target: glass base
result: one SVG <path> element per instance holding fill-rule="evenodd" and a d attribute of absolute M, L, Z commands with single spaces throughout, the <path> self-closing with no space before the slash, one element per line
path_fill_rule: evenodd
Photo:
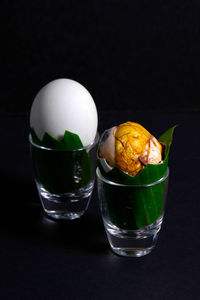
<path fill-rule="evenodd" d="M 47 216 L 51 218 L 51 219 L 60 220 L 71 220 L 79 218 L 85 213 L 85 210 L 82 211 L 78 213 L 74 213 L 67 211 L 57 211 L 44 209 L 45 212 Z"/>
<path fill-rule="evenodd" d="M 125 230 L 121 229 L 110 223 L 104 222 L 105 227 L 109 243 L 111 248 L 113 252 L 121 256 L 136 257 L 140 257 L 148 254 L 152 251 L 155 246 L 161 226 L 163 217 L 160 217 L 156 222 L 148 226 L 142 228 L 138 230 Z"/>
<path fill-rule="evenodd" d="M 36 183 L 40 198 L 43 208 L 48 217 L 58 220 L 71 220 L 79 218 L 84 214 L 88 207 L 93 189 L 94 182 L 92 182 L 86 186 L 81 188 L 76 191 L 71 193 L 59 194 L 53 194 L 49 192 L 40 184 Z"/>

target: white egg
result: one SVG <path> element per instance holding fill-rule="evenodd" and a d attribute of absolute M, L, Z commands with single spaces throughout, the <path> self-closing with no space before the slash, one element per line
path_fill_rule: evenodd
<path fill-rule="evenodd" d="M 97 110 L 92 97 L 85 87 L 73 80 L 69 79 L 57 79 L 47 84 L 39 91 L 34 100 L 31 108 L 30 117 L 30 125 L 35 131 L 41 141 L 46 131 L 55 138 L 61 138 L 64 134 L 65 130 L 78 134 L 84 146 L 88 145 L 94 141 L 97 131 L 98 121 Z"/>

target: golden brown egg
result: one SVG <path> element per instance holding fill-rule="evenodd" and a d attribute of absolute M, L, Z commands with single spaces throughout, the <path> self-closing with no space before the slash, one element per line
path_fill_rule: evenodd
<path fill-rule="evenodd" d="M 162 146 L 144 127 L 137 123 L 131 122 L 127 122 L 118 126 L 115 135 L 115 165 L 128 174 L 134 176 L 144 168 L 148 163 L 153 164 L 159 164 L 162 160 Z"/>
<path fill-rule="evenodd" d="M 132 176 L 136 175 L 148 164 L 158 164 L 162 162 L 162 146 L 155 137 L 150 134 L 142 125 L 129 121 L 118 126 L 111 128 L 108 132 L 108 138 L 104 142 L 100 144 L 99 151 L 99 156 L 106 159 L 107 163 L 112 167 L 116 166 L 128 174 Z"/>

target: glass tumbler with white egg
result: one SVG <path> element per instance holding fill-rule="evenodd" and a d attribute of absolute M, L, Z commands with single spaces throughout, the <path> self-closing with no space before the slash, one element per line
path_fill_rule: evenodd
<path fill-rule="evenodd" d="M 54 219 L 67 219 L 72 220 L 80 217 L 84 214 L 88 207 L 94 186 L 96 162 L 96 154 L 99 137 L 97 130 L 98 118 L 95 104 L 90 94 L 82 85 L 75 81 L 70 79 L 58 79 L 51 82 L 42 88 L 36 96 L 31 107 L 30 120 L 30 132 L 29 137 L 34 173 L 34 177 L 42 205 L 45 212 L 48 216 Z"/>

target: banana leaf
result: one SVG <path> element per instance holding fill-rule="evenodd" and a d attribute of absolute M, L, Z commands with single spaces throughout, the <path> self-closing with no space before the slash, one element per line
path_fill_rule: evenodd
<path fill-rule="evenodd" d="M 31 146 L 33 163 L 35 170 L 36 180 L 49 192 L 55 194 L 71 193 L 89 184 L 92 179 L 93 168 L 90 153 L 83 149 L 81 149 L 83 146 L 81 141 L 78 135 L 70 132 L 66 130 L 62 139 L 56 139 L 46 132 L 45 133 L 42 141 L 38 138 L 33 128 L 30 130 L 33 142 L 39 146 Z M 74 151 L 75 149 L 79 149 L 78 151 Z"/>
<path fill-rule="evenodd" d="M 174 130 L 177 125 L 169 129 L 160 136 L 159 141 L 162 143 L 164 151 L 164 156 L 163 163 L 156 165 L 152 165 L 148 164 L 140 173 L 133 177 L 125 173 L 116 167 L 107 172 L 103 169 L 100 159 L 98 164 L 100 171 L 104 178 L 122 185 L 114 185 L 106 183 L 102 184 L 102 192 L 107 202 L 107 206 L 110 218 L 113 224 L 122 229 L 131 230 L 136 230 L 152 224 L 161 217 L 162 217 L 163 213 L 168 181 L 167 179 L 159 181 L 161 179 L 166 176 L 168 168 L 168 164 L 170 148 L 172 142 Z M 152 183 L 157 182 L 156 185 Z"/>
<path fill-rule="evenodd" d="M 64 142 L 63 144 L 63 140 L 59 140 L 51 136 L 49 133 L 45 132 L 44 136 L 42 140 L 42 146 L 44 146 L 44 147 L 56 150 L 65 150 L 65 147 L 66 149 Z"/>

